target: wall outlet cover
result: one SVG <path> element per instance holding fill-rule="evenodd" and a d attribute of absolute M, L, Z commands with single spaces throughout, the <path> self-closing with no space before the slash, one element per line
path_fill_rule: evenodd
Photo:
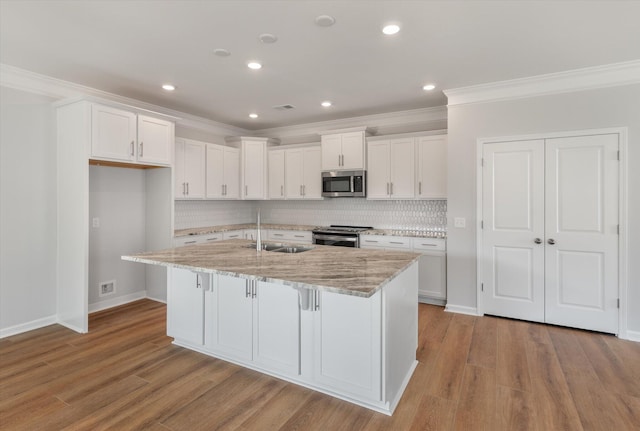
<path fill-rule="evenodd" d="M 454 218 L 454 227 L 459 228 L 465 228 L 466 226 L 466 219 L 462 217 L 458 217 Z"/>
<path fill-rule="evenodd" d="M 112 281 L 101 282 L 99 285 L 99 297 L 115 294 L 116 290 L 116 284 L 115 280 L 110 280 Z"/>

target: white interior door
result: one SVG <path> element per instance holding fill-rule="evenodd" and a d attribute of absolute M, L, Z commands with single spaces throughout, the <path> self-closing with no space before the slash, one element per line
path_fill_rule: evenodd
<path fill-rule="evenodd" d="M 483 300 L 485 313 L 540 322 L 544 321 L 544 164 L 544 140 L 539 140 L 484 144 L 483 149 L 484 166 L 483 171 Z"/>
<path fill-rule="evenodd" d="M 545 258 L 546 322 L 555 324 L 613 333 L 618 332 L 618 233 L 618 134 L 546 139 L 546 254 Z"/>

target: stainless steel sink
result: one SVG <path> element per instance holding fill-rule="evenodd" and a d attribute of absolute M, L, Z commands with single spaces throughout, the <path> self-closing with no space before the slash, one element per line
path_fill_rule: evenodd
<path fill-rule="evenodd" d="M 292 254 L 305 252 L 313 249 L 313 247 L 295 246 L 287 246 L 273 250 L 272 251 L 280 253 L 292 253 Z"/>
<path fill-rule="evenodd" d="M 262 243 L 262 250 L 267 251 L 271 251 L 281 253 L 290 253 L 292 254 L 305 252 L 313 249 L 313 247 L 308 247 L 297 245 L 288 244 L 280 243 Z M 254 242 L 246 246 L 246 248 L 251 248 L 256 249 L 256 243 Z"/>

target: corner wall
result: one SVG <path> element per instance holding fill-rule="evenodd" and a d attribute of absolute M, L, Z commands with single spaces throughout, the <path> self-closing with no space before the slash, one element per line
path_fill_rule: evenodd
<path fill-rule="evenodd" d="M 476 308 L 476 177 L 477 173 L 476 158 L 477 139 L 484 138 L 616 127 L 628 127 L 628 256 L 628 331 L 640 334 L 640 267 L 633 262 L 640 262 L 640 172 L 637 168 L 640 164 L 640 85 L 636 84 L 514 100 L 450 106 L 448 110 L 448 234 L 447 249 L 448 303 L 456 306 Z M 455 228 L 452 223 L 455 217 L 465 217 L 467 221 L 465 229 Z"/>

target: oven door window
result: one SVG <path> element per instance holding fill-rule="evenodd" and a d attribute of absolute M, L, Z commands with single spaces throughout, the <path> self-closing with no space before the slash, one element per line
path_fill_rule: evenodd
<path fill-rule="evenodd" d="M 337 177 L 327 177 L 323 178 L 323 192 L 327 193 L 342 192 L 351 192 L 351 176 L 339 176 Z"/>

